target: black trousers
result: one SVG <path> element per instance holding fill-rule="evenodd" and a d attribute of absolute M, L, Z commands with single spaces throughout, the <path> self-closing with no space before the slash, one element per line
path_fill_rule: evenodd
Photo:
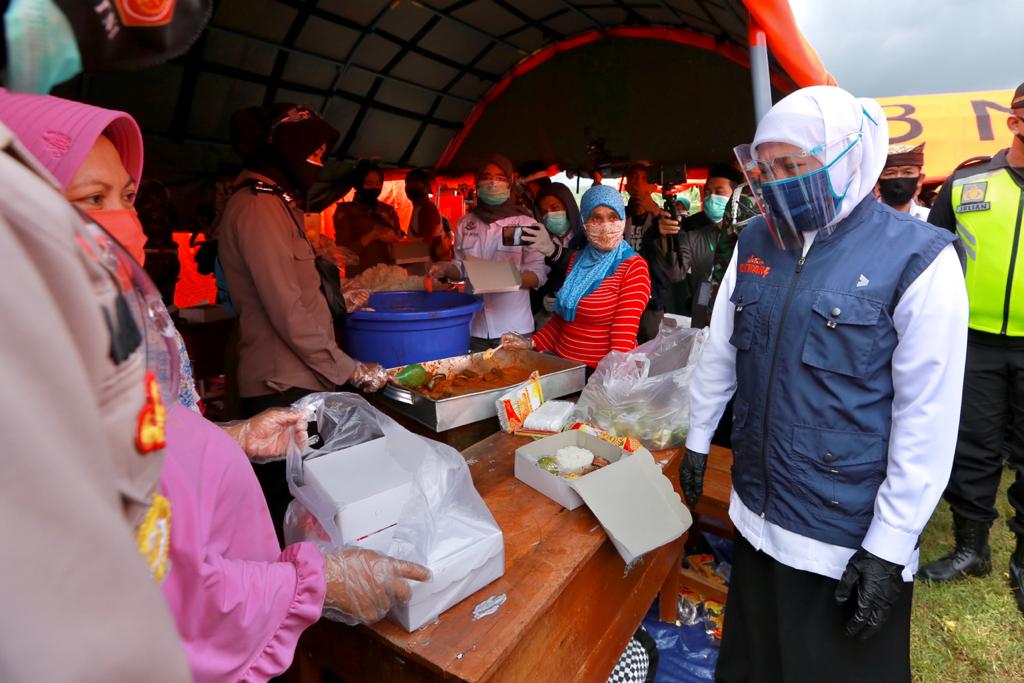
<path fill-rule="evenodd" d="M 470 337 L 470 353 L 476 353 L 483 352 L 497 347 L 501 343 L 500 339 L 489 339 L 477 337 Z"/>
<path fill-rule="evenodd" d="M 253 464 L 255 473 L 265 496 L 279 543 L 284 547 L 283 526 L 284 516 L 292 497 L 287 485 L 285 460 L 262 464 Z M 293 388 L 286 391 L 262 396 L 241 399 L 241 406 L 243 417 L 251 417 L 269 408 L 276 407 L 287 407 L 313 391 L 301 388 Z"/>
<path fill-rule="evenodd" d="M 1011 436 L 1024 425 L 1024 339 L 979 333 L 970 331 L 968 342 L 959 435 L 952 473 L 945 495 L 953 511 L 966 519 L 989 524 L 998 517 L 995 504 L 1005 453 L 1009 466 L 1017 472 L 1008 492 L 1008 497 L 1015 514 L 1009 525 L 1014 534 L 1024 535 L 1024 446 Z"/>
<path fill-rule="evenodd" d="M 813 683 L 830 682 L 908 683 L 911 679 L 910 660 L 910 624 L 913 584 L 908 582 L 894 606 L 889 619 L 867 642 L 846 637 L 842 629 L 852 613 L 853 604 L 837 605 L 834 596 L 838 581 L 809 572 L 793 569 L 756 550 L 737 533 L 734 563 L 725 610 L 722 642 L 715 678 L 721 683 Z"/>

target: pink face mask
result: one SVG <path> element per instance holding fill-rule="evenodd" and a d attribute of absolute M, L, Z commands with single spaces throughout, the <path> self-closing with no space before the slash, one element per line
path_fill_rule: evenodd
<path fill-rule="evenodd" d="M 89 216 L 98 223 L 119 242 L 122 246 L 140 265 L 144 265 L 146 236 L 135 210 L 98 210 L 88 212 Z"/>
<path fill-rule="evenodd" d="M 616 247 L 622 240 L 625 228 L 625 221 L 621 220 L 616 220 L 608 222 L 588 222 L 585 226 L 585 230 L 591 244 L 600 251 L 610 251 Z"/>

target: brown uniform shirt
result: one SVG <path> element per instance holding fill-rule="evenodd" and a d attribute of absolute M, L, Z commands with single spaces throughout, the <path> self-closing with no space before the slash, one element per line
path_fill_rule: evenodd
<path fill-rule="evenodd" d="M 239 389 L 241 397 L 256 397 L 297 387 L 314 391 L 331 391 L 348 381 L 354 369 L 354 361 L 340 350 L 335 339 L 331 314 L 322 290 L 313 249 L 299 226 L 303 225 L 303 214 L 298 208 L 286 205 L 280 196 L 242 188 L 229 199 L 218 226 L 218 255 L 227 279 L 232 303 L 240 314 Z M 253 178 L 271 183 L 271 179 L 246 171 L 238 178 L 238 184 Z"/>
<path fill-rule="evenodd" d="M 0 542 L 5 550 L 0 595 L 0 681 L 186 681 L 191 678 L 171 617 L 159 589 L 137 549 L 134 527 L 146 510 L 162 470 L 163 451 L 142 454 L 134 447 L 139 415 L 146 401 L 143 346 L 119 364 L 111 359 L 111 337 L 102 310 L 111 310 L 119 290 L 111 275 L 80 246 L 82 220 L 5 126 L 0 125 L 0 316 L 4 322 L 0 337 L 0 396 L 4 467 L 0 483 Z"/>
<path fill-rule="evenodd" d="M 364 246 L 361 242 L 362 238 L 376 228 L 383 227 L 393 230 L 398 236 L 402 235 L 399 226 L 397 211 L 391 206 L 382 202 L 371 208 L 356 202 L 338 203 L 334 216 L 336 243 L 356 253 L 360 260 L 359 265 L 346 268 L 346 277 L 352 277 L 374 266 L 381 264 L 395 264 L 390 243 L 376 241 Z"/>

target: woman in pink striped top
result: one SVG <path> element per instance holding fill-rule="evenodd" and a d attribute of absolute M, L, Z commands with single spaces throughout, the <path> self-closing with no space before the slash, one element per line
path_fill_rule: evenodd
<path fill-rule="evenodd" d="M 501 341 L 506 348 L 529 346 L 539 351 L 550 351 L 566 359 L 582 362 L 593 369 L 610 350 L 627 351 L 636 347 L 640 317 L 650 298 L 651 286 L 648 265 L 623 239 L 625 210 L 621 194 L 611 187 L 598 184 L 586 192 L 581 201 L 581 213 L 585 218 L 588 245 L 572 257 L 564 285 L 557 294 L 554 317 L 529 340 L 515 335 L 505 335 Z"/>

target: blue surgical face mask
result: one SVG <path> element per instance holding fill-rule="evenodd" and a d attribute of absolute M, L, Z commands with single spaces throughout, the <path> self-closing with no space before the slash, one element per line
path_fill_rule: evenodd
<path fill-rule="evenodd" d="M 543 220 L 545 226 L 550 233 L 557 236 L 562 236 L 569 230 L 569 222 L 566 211 L 557 211 L 555 212 L 550 212 L 544 215 Z"/>
<path fill-rule="evenodd" d="M 843 197 L 836 195 L 832 188 L 827 166 L 795 178 L 764 184 L 763 195 L 768 213 L 781 218 L 779 221 L 796 232 L 804 232 L 816 230 L 831 222 L 836 216 Z"/>
<path fill-rule="evenodd" d="M 506 183 L 500 183 L 492 181 L 480 183 L 477 189 L 477 193 L 480 200 L 485 204 L 491 206 L 498 206 L 504 204 L 510 198 L 510 186 Z"/>
<path fill-rule="evenodd" d="M 719 195 L 715 194 L 711 194 L 703 199 L 703 211 L 712 222 L 717 223 L 723 219 L 725 210 L 729 197 Z"/>
<path fill-rule="evenodd" d="M 8 59 L 8 84 L 13 91 L 47 94 L 52 87 L 73 77 L 82 70 L 82 62 L 75 35 L 67 18 L 52 0 L 12 0 L 3 17 Z"/>

